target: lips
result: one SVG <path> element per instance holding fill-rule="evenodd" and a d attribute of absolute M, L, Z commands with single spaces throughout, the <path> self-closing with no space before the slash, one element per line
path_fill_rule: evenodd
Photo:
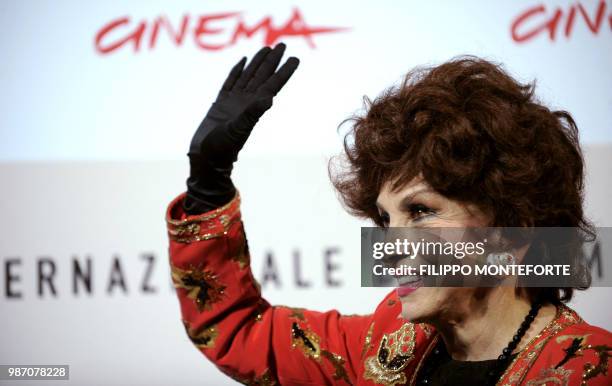
<path fill-rule="evenodd" d="M 413 292 L 420 287 L 424 286 L 424 281 L 427 276 L 422 276 L 413 274 L 411 275 L 396 275 L 395 278 L 397 280 L 398 286 L 396 290 L 398 296 L 401 297 L 407 296 Z M 410 259 L 403 259 L 396 262 L 395 266 L 396 268 L 401 265 L 406 265 L 414 267 L 418 267 L 417 261 Z"/>
<path fill-rule="evenodd" d="M 409 280 L 403 277 L 398 280 L 400 286 L 396 290 L 398 296 L 401 297 L 407 296 L 413 292 L 417 289 L 423 286 L 423 280 L 418 277 L 410 277 Z"/>

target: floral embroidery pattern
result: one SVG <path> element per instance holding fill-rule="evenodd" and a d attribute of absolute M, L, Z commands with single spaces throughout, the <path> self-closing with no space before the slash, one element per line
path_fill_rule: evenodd
<path fill-rule="evenodd" d="M 561 368 L 548 368 L 542 370 L 537 378 L 531 380 L 526 383 L 525 386 L 553 386 L 551 385 L 569 386 L 569 380 L 570 376 L 573 372 L 572 370 L 568 370 Z"/>
<path fill-rule="evenodd" d="M 333 353 L 327 350 L 321 350 L 321 355 L 325 358 L 329 360 L 334 368 L 335 372 L 333 375 L 333 379 L 338 380 L 344 380 L 346 383 L 351 384 L 345 366 L 345 360 L 342 356 Z"/>
<path fill-rule="evenodd" d="M 607 375 L 608 367 L 608 362 L 612 354 L 612 347 L 605 345 L 587 345 L 583 350 L 594 350 L 598 357 L 598 363 L 595 365 L 589 363 L 584 364 L 584 369 L 581 386 L 586 386 L 588 380 L 594 378 L 600 374 Z"/>
<path fill-rule="evenodd" d="M 376 355 L 368 357 L 365 361 L 364 365 L 365 367 L 364 378 L 386 386 L 394 386 L 398 384 L 405 384 L 407 381 L 406 376 L 402 371 L 410 361 L 414 358 L 415 338 L 415 328 L 413 323 L 404 323 L 398 330 L 392 333 L 383 335 Z"/>
<path fill-rule="evenodd" d="M 188 336 L 195 346 L 201 349 L 207 348 L 214 348 L 216 338 L 217 338 L 219 333 L 217 327 L 213 325 L 200 331 L 192 329 L 189 325 L 188 322 L 184 321 L 184 326 Z"/>
<path fill-rule="evenodd" d="M 218 282 L 216 277 L 212 272 L 198 269 L 194 267 L 184 270 L 172 265 L 171 270 L 172 278 L 175 288 L 187 290 L 187 297 L 194 301 L 199 311 L 210 310 L 213 304 L 221 300 L 224 294 L 225 287 Z"/>
<path fill-rule="evenodd" d="M 321 354 L 320 343 L 320 338 L 310 330 L 304 330 L 300 328 L 297 322 L 293 322 L 291 330 L 291 344 L 293 349 L 297 348 L 301 350 L 305 356 L 313 359 L 319 362 Z"/>

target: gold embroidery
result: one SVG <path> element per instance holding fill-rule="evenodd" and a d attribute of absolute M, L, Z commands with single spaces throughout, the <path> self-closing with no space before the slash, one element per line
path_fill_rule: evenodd
<path fill-rule="evenodd" d="M 184 235 L 190 236 L 197 235 L 200 231 L 200 225 L 197 223 L 184 223 L 178 225 L 173 229 L 169 229 L 169 231 L 170 235 L 175 236 L 186 236 Z"/>
<path fill-rule="evenodd" d="M 524 386 L 550 386 L 554 385 L 569 386 L 569 380 L 570 376 L 574 371 L 570 369 L 567 370 L 562 368 L 549 368 L 545 369 L 542 369 L 538 377 L 530 380 Z"/>
<path fill-rule="evenodd" d="M 250 259 L 249 251 L 248 246 L 248 242 L 243 232 L 243 239 L 238 252 L 231 257 L 231 260 L 239 264 L 240 269 L 243 269 L 248 266 Z"/>
<path fill-rule="evenodd" d="M 219 216 L 219 220 L 223 226 L 225 226 L 229 225 L 230 221 L 230 216 L 229 216 L 226 214 Z"/>
<path fill-rule="evenodd" d="M 415 338 L 415 331 L 414 324 L 410 323 L 404 323 L 398 330 L 392 333 L 383 335 L 379 345 L 378 353 L 367 358 L 364 363 L 365 369 L 364 378 L 388 386 L 392 386 L 406 383 L 406 376 L 402 371 L 410 361 L 414 358 Z"/>
<path fill-rule="evenodd" d="M 306 321 L 306 319 L 303 312 L 306 310 L 303 308 L 292 307 L 284 306 L 277 306 L 287 309 L 291 311 L 289 318 L 297 319 L 298 320 L 302 321 Z"/>
<path fill-rule="evenodd" d="M 188 244 L 193 242 L 209 240 L 215 238 L 221 237 L 227 234 L 226 230 L 214 233 L 206 233 L 199 235 L 194 236 L 184 237 L 175 236 L 170 234 L 170 239 L 176 242 Z"/>
<path fill-rule="evenodd" d="M 370 348 L 371 340 L 374 327 L 374 323 L 373 321 L 370 325 L 365 338 L 364 343 L 361 354 L 361 359 L 365 355 Z"/>
<path fill-rule="evenodd" d="M 218 282 L 215 275 L 209 271 L 205 271 L 191 267 L 185 270 L 178 268 L 171 264 L 171 273 L 174 286 L 178 289 L 185 289 L 187 292 L 187 297 L 194 301 L 199 311 L 210 310 L 213 304 L 221 300 L 224 293 L 225 287 Z"/>
<path fill-rule="evenodd" d="M 169 238 L 173 241 L 180 243 L 189 243 L 217 238 L 227 234 L 229 227 L 234 223 L 240 221 L 239 211 L 240 205 L 240 198 L 238 192 L 235 197 L 227 204 L 215 210 L 208 214 L 191 217 L 187 219 L 179 220 L 172 219 L 170 212 L 166 219 Z M 200 234 L 203 230 L 205 232 Z"/>
<path fill-rule="evenodd" d="M 562 335 L 558 337 L 555 339 L 556 343 L 560 344 L 567 340 L 577 338 L 582 338 L 582 343 L 585 344 L 587 343 L 588 337 L 592 334 L 588 334 L 584 335 Z"/>
<path fill-rule="evenodd" d="M 243 378 L 233 375 L 229 374 L 233 379 L 242 384 L 250 386 L 273 386 L 277 385 L 277 383 L 270 371 L 267 368 L 260 377 L 255 376 L 255 377 L 251 379 L 247 378 Z"/>
<path fill-rule="evenodd" d="M 507 386 L 520 383 L 539 355 L 543 348 L 549 339 L 564 328 L 573 324 L 583 321 L 576 313 L 564 305 L 558 305 L 555 317 L 545 326 L 543 330 L 532 339 L 520 350 L 518 354 L 506 369 L 504 373 L 500 378 L 497 384 L 498 386 L 502 385 Z M 501 382 L 507 379 L 507 382 Z"/>
<path fill-rule="evenodd" d="M 585 342 L 587 336 L 573 336 L 571 342 L 569 346 L 563 349 L 565 353 L 564 358 L 554 367 L 559 368 L 569 361 L 571 359 L 582 355 L 582 346 Z M 569 336 L 558 337 L 557 340 L 558 343 L 565 341 Z"/>
<path fill-rule="evenodd" d="M 334 368 L 335 372 L 332 379 L 339 380 L 344 380 L 347 384 L 352 384 L 349 379 L 347 372 L 345 368 L 345 360 L 342 356 L 338 355 L 326 350 L 321 350 L 321 355 L 329 360 Z"/>
<path fill-rule="evenodd" d="M 255 377 L 250 383 L 247 384 L 250 386 L 273 386 L 277 384 L 276 380 L 274 378 L 269 370 L 270 369 L 266 369 L 263 374 L 259 377 Z"/>
<path fill-rule="evenodd" d="M 586 363 L 583 368 L 584 370 L 582 377 L 582 381 L 581 385 L 586 386 L 588 380 L 593 378 L 600 374 L 607 375 L 608 365 L 608 361 L 612 354 L 612 347 L 605 345 L 588 345 L 583 349 L 590 349 L 594 350 L 597 354 L 599 360 L 596 366 L 590 363 Z"/>
<path fill-rule="evenodd" d="M 277 305 L 274 307 L 285 309 L 291 311 L 291 312 L 288 317 L 291 318 L 299 320 L 304 321 L 306 320 L 303 312 L 304 311 L 306 310 L 304 308 L 292 307 L 291 307 L 284 305 Z"/>
<path fill-rule="evenodd" d="M 213 348 L 215 344 L 216 338 L 218 337 L 218 333 L 217 326 L 213 325 L 200 331 L 195 330 L 190 327 L 187 321 L 183 321 L 184 325 L 186 331 L 188 336 L 195 346 L 201 349 L 208 348 Z"/>
<path fill-rule="evenodd" d="M 320 338 L 310 330 L 303 330 L 298 326 L 297 322 L 293 322 L 291 332 L 291 343 L 293 349 L 298 348 L 301 350 L 306 357 L 309 357 L 317 361 L 320 361 L 321 350 L 320 347 Z"/>
<path fill-rule="evenodd" d="M 176 226 L 192 222 L 200 222 L 209 220 L 214 219 L 220 216 L 220 214 L 229 210 L 231 211 L 227 215 L 231 216 L 235 214 L 238 210 L 240 203 L 240 196 L 237 191 L 235 197 L 228 203 L 214 210 L 212 213 L 195 217 L 188 220 L 175 220 L 170 218 L 166 218 L 167 224 Z"/>
<path fill-rule="evenodd" d="M 433 329 L 430 325 L 423 323 L 419 323 L 418 325 L 420 326 L 424 333 L 426 337 L 426 338 L 430 338 L 432 334 L 433 330 Z"/>
<path fill-rule="evenodd" d="M 575 312 L 567 307 L 568 306 L 561 306 L 562 310 L 562 316 L 567 319 L 568 323 L 570 324 L 574 324 L 583 322 L 582 318 Z"/>

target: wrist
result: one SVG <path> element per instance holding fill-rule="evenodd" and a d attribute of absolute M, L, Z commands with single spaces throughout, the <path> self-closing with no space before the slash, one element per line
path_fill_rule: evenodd
<path fill-rule="evenodd" d="M 187 192 L 186 197 L 183 203 L 183 207 L 186 213 L 191 214 L 200 214 L 222 206 L 226 204 L 233 199 L 236 194 L 236 189 L 230 177 L 222 174 L 214 175 L 209 173 L 205 176 L 189 177 L 187 181 Z"/>
<path fill-rule="evenodd" d="M 190 175 L 187 181 L 187 194 L 183 204 L 184 210 L 189 214 L 199 214 L 217 208 L 226 204 L 235 196 L 236 190 L 231 179 L 232 163 L 228 163 L 225 167 L 219 165 L 220 161 L 213 164 L 207 159 L 198 154 L 190 153 L 188 154 L 190 162 Z"/>
<path fill-rule="evenodd" d="M 194 195 L 188 191 L 182 205 L 184 210 L 186 214 L 191 215 L 195 215 L 205 213 L 210 211 L 221 207 L 227 204 L 235 197 L 236 191 L 231 194 L 214 196 L 198 197 Z"/>

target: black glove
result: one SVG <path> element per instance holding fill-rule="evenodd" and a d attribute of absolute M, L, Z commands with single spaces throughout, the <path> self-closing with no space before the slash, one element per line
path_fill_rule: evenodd
<path fill-rule="evenodd" d="M 227 203 L 235 196 L 236 190 L 230 178 L 233 164 L 259 118 L 272 106 L 272 100 L 292 75 L 300 61 L 292 56 L 276 71 L 286 46 L 281 43 L 273 49 L 266 47 L 259 50 L 245 69 L 246 57 L 242 58 L 231 70 L 218 95 L 193 137 L 188 155 L 190 162 L 190 175 L 187 181 L 187 196 L 182 205 L 187 214 L 199 214 L 221 206 Z"/>

